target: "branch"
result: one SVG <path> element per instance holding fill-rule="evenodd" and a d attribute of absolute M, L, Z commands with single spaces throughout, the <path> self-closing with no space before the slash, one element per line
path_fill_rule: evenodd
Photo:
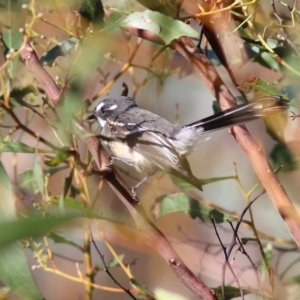
<path fill-rule="evenodd" d="M 55 82 L 47 71 L 45 71 L 45 70 L 40 63 L 38 58 L 34 50 L 29 43 L 26 43 L 22 50 L 21 49 L 20 54 L 25 63 L 27 68 L 35 77 L 42 86 L 53 105 L 54 107 L 59 101 L 61 96 L 59 87 L 57 86 Z"/>
<path fill-rule="evenodd" d="M 139 229 L 144 231 L 145 238 L 149 246 L 153 248 L 165 261 L 186 287 L 196 294 L 200 298 L 204 300 L 217 300 L 215 292 L 209 288 L 206 284 L 194 275 L 177 254 L 169 242 L 163 234 L 147 217 L 142 205 L 138 205 L 139 201 L 134 200 L 129 189 L 117 171 L 113 167 L 107 170 L 110 160 L 97 137 L 87 137 L 84 141 L 94 158 L 99 170 L 106 170 L 104 178 L 114 192 L 130 212 Z M 34 49 L 28 43 L 21 52 L 21 55 L 25 61 L 27 67 L 33 74 L 43 87 L 49 99 L 54 106 L 58 104 L 61 97 L 61 93 L 59 88 L 48 73 L 40 64 Z M 84 132 L 89 132 L 85 126 L 74 120 L 74 123 L 77 128 L 81 128 Z"/>
<path fill-rule="evenodd" d="M 300 224 L 287 212 L 296 211 L 286 192 L 277 178 L 268 161 L 267 157 L 260 146 L 258 145 L 245 126 L 234 126 L 231 132 L 240 146 L 248 156 L 257 175 L 266 191 L 270 197 L 283 219 L 299 249 L 300 249 Z M 174 41 L 172 45 L 193 67 L 203 81 L 211 91 L 214 96 L 219 100 L 222 109 L 226 109 L 236 105 L 235 99 L 222 80 L 213 66 L 204 54 L 200 53 L 199 51 L 190 39 L 183 37 Z"/>
<path fill-rule="evenodd" d="M 147 217 L 142 205 L 136 205 L 140 202 L 133 200 L 129 189 L 117 171 L 112 168 L 112 171 L 105 176 L 106 181 L 114 192 L 119 198 L 129 211 L 136 223 L 139 229 L 144 232 L 145 239 L 150 247 L 151 247 L 166 261 L 173 271 L 186 286 L 198 296 L 202 299 L 209 300 L 217 299 L 214 291 L 209 288 L 206 284 L 194 275 L 177 254 L 169 242 L 163 234 Z M 100 143 L 99 139 L 94 137 L 89 137 L 85 142 L 97 162 L 98 161 L 97 165 L 100 170 L 109 164 L 110 161 L 104 150 L 101 160 L 98 157 L 100 152 L 96 150 Z"/>

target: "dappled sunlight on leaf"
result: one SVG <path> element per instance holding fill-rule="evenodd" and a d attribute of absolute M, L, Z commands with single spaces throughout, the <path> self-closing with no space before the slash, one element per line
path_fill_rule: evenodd
<path fill-rule="evenodd" d="M 212 219 L 214 219 L 215 223 L 222 223 L 228 220 L 234 220 L 232 217 L 228 216 L 221 212 L 200 202 L 184 193 L 178 193 L 176 194 L 164 195 L 158 198 L 155 203 L 153 209 L 154 217 L 158 218 L 171 213 L 183 213 L 187 214 L 192 218 L 199 218 L 205 222 L 212 222 Z"/>

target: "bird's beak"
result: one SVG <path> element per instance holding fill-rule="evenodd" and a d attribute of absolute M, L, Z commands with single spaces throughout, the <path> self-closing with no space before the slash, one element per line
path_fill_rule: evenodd
<path fill-rule="evenodd" d="M 88 115 L 87 120 L 92 120 L 96 118 L 94 114 L 93 114 L 89 116 Z"/>

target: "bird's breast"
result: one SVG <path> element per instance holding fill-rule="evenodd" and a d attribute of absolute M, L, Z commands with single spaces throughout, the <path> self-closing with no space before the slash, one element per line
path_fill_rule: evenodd
<path fill-rule="evenodd" d="M 125 143 L 122 141 L 114 140 L 116 141 L 110 141 L 108 147 L 109 145 L 109 149 L 113 155 L 121 159 L 123 162 L 128 164 L 136 168 L 139 172 L 144 171 L 145 171 L 149 172 L 153 170 L 153 164 L 141 154 L 138 151 L 134 150 L 134 147 L 130 147 Z"/>

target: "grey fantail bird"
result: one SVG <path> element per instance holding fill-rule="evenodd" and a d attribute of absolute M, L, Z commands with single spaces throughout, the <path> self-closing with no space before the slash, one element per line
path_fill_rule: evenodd
<path fill-rule="evenodd" d="M 171 123 L 165 119 L 147 110 L 140 108 L 132 98 L 123 96 L 105 98 L 96 106 L 93 114 L 87 119 L 96 119 L 102 128 L 101 134 L 104 138 L 103 140 L 109 149 L 112 155 L 112 162 L 119 160 L 134 167 L 139 171 L 145 171 L 149 174 L 131 190 L 135 196 L 135 189 L 151 175 L 157 170 L 161 169 L 178 177 L 202 190 L 200 182 L 192 173 L 190 166 L 186 157 L 193 151 L 198 148 L 199 144 L 208 140 L 203 135 L 223 128 L 245 123 L 249 121 L 285 111 L 289 106 L 287 101 L 279 96 L 265 96 L 249 102 L 226 110 L 211 116 L 183 126 L 176 125 Z"/>

